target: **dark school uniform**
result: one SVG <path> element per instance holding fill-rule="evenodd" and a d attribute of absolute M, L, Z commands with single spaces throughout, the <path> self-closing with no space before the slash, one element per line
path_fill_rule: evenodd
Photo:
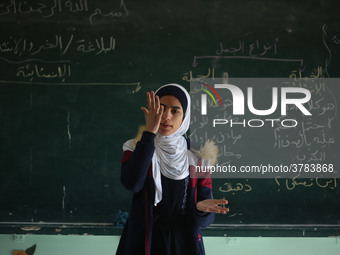
<path fill-rule="evenodd" d="M 121 181 L 124 187 L 133 192 L 133 197 L 128 219 L 121 236 L 116 254 L 119 255 L 156 255 L 170 254 L 173 255 L 190 254 L 201 255 L 205 254 L 203 240 L 200 228 L 209 226 L 213 222 L 215 214 L 211 213 L 200 212 L 196 208 L 196 203 L 199 201 L 212 198 L 212 188 L 210 176 L 203 178 L 194 178 L 190 176 L 182 180 L 172 180 L 162 175 L 162 199 L 155 208 L 154 203 L 155 192 L 151 161 L 155 149 L 154 144 L 155 134 L 145 131 L 133 151 L 124 151 L 121 163 Z M 190 171 L 194 171 L 194 166 L 190 166 Z"/>

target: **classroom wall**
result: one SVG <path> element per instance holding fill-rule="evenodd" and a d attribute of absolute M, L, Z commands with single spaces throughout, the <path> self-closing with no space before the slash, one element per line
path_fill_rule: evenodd
<path fill-rule="evenodd" d="M 314 238 L 284 238 L 272 237 L 268 238 L 258 237 L 205 237 L 206 255 L 219 255 L 223 254 L 230 255 L 240 255 L 244 254 L 259 255 L 340 255 L 340 237 Z M 0 255 L 12 255 L 14 250 L 25 250 L 36 244 L 36 250 L 34 255 L 98 255 L 103 254 L 107 255 L 114 254 L 119 240 L 119 236 L 84 236 L 48 235 L 14 235 L 2 234 L 0 237 Z"/>

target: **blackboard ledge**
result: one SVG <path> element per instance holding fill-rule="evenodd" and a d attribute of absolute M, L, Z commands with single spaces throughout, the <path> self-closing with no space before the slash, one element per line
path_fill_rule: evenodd
<path fill-rule="evenodd" d="M 340 237 L 340 224 L 211 224 L 208 228 L 204 229 L 204 233 L 209 236 L 222 236 L 229 237 L 227 236 L 242 237 Z"/>
<path fill-rule="evenodd" d="M 0 222 L 0 234 L 31 234 L 66 235 L 121 235 L 122 229 L 121 227 L 116 227 L 113 223 L 89 222 Z"/>
<path fill-rule="evenodd" d="M 202 229 L 203 235 L 208 236 L 237 237 L 340 237 L 340 224 L 213 224 L 206 228 Z M 80 222 L 73 223 L 65 222 L 0 222 L 0 234 L 17 234 L 58 235 L 121 235 L 123 228 L 115 226 L 113 223 L 102 223 Z"/>

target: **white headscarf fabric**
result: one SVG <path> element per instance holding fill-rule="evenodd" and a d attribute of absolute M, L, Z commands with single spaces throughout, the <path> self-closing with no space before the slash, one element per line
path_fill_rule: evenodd
<path fill-rule="evenodd" d="M 152 166 L 153 176 L 155 184 L 155 205 L 162 200 L 162 196 L 161 173 L 166 177 L 175 180 L 180 180 L 186 178 L 189 174 L 189 163 L 187 145 L 187 141 L 183 136 L 189 128 L 190 124 L 190 97 L 187 91 L 181 86 L 177 84 L 168 84 L 159 88 L 156 93 L 161 89 L 167 86 L 175 86 L 181 89 L 185 93 L 187 101 L 187 109 L 182 109 L 185 111 L 185 115 L 181 125 L 174 133 L 168 136 L 163 136 L 157 131 L 155 141 L 155 152 L 152 159 Z"/>
<path fill-rule="evenodd" d="M 172 83 L 163 86 L 158 89 L 156 93 L 161 89 L 167 86 L 175 86 L 181 89 L 187 97 L 187 109 L 182 109 L 185 111 L 185 115 L 181 125 L 174 133 L 168 136 L 163 136 L 157 132 L 154 142 L 155 146 L 155 151 L 152 160 L 152 171 L 155 187 L 155 198 L 154 205 L 156 206 L 162 199 L 162 195 L 161 174 L 168 178 L 175 180 L 181 180 L 185 178 L 189 175 L 189 164 L 193 164 L 195 156 L 187 148 L 187 141 L 183 136 L 189 128 L 190 124 L 190 97 L 185 88 L 177 84 Z M 131 142 L 133 140 L 128 140 L 123 146 L 123 150 L 129 150 L 133 151 L 134 149 Z"/>

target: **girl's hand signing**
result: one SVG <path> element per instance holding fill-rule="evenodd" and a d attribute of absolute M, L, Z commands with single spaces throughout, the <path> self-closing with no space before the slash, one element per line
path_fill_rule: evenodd
<path fill-rule="evenodd" d="M 221 206 L 218 205 L 221 204 L 228 204 L 228 201 L 223 199 L 208 199 L 200 201 L 196 204 L 197 211 L 198 210 L 204 212 L 212 212 L 216 213 L 225 214 L 228 212 L 229 212 L 229 208 L 225 208 Z"/>
<path fill-rule="evenodd" d="M 154 91 L 150 91 L 152 92 L 147 92 L 147 99 L 148 109 L 144 107 L 141 107 L 141 109 L 144 113 L 145 117 L 146 127 L 145 131 L 148 131 L 153 133 L 156 134 L 159 128 L 164 109 L 164 107 L 160 105 L 160 101 L 159 97 L 155 95 Z"/>

